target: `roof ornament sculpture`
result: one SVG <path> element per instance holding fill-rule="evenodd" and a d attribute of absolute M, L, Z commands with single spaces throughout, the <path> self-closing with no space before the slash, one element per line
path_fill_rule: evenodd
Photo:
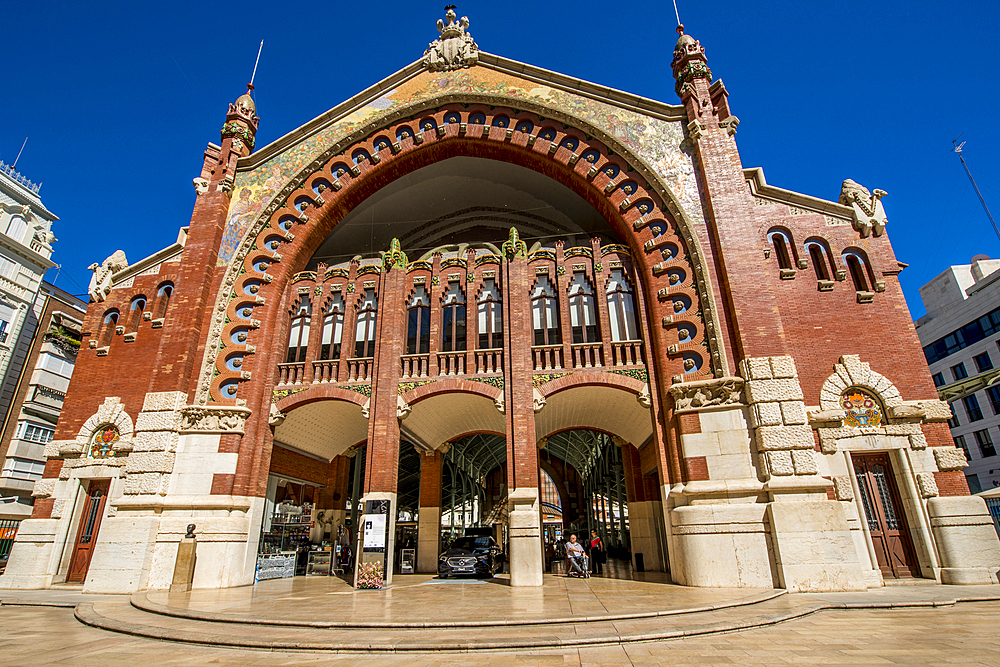
<path fill-rule="evenodd" d="M 390 242 L 389 250 L 382 255 L 383 266 L 386 271 L 396 268 L 405 269 L 408 262 L 407 256 L 401 249 L 400 241 L 396 238 L 392 238 Z"/>
<path fill-rule="evenodd" d="M 128 262 L 124 251 L 119 249 L 99 265 L 95 262 L 87 268 L 94 272 L 88 288 L 89 296 L 93 302 L 103 302 L 110 293 L 114 275 L 128 267 Z"/>
<path fill-rule="evenodd" d="M 884 191 L 877 189 L 870 193 L 867 188 L 848 178 L 843 182 L 839 200 L 840 204 L 852 207 L 854 211 L 853 226 L 863 239 L 873 233 L 877 237 L 882 235 L 887 222 L 885 211 L 880 200 L 888 194 Z"/>
<path fill-rule="evenodd" d="M 521 240 L 515 227 L 510 227 L 508 240 L 503 243 L 501 249 L 503 254 L 508 260 L 512 260 L 516 258 L 527 258 L 527 247 L 525 242 Z"/>
<path fill-rule="evenodd" d="M 428 70 L 435 71 L 450 71 L 470 67 L 478 62 L 478 47 L 468 30 L 470 20 L 464 16 L 457 20 L 456 5 L 448 5 L 446 9 L 445 20 L 438 19 L 437 28 L 440 34 L 439 38 L 430 43 L 423 57 L 423 63 Z"/>

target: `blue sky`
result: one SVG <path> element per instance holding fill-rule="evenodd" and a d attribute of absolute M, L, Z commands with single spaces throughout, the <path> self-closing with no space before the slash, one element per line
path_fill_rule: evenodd
<path fill-rule="evenodd" d="M 43 203 L 58 216 L 54 259 L 63 266 L 56 284 L 73 293 L 84 293 L 91 275 L 85 268 L 122 247 L 133 262 L 175 241 L 178 228 L 188 224 L 195 194 L 190 180 L 198 175 L 206 142 L 217 142 L 228 104 L 244 91 L 261 38 L 266 41 L 256 81 L 261 147 L 420 57 L 435 35 L 444 2 L 322 3 L 284 2 L 63 3 L 55 2 L 9 3 L 4 9 L 4 68 L 0 109 L 0 158 L 9 164 L 28 136 L 17 170 L 42 186 Z M 963 132 L 966 158 L 994 214 L 1000 216 L 1000 138 L 995 124 L 1000 66 L 1000 10 L 995 2 L 698 2 L 679 0 L 682 21 L 706 48 L 712 73 L 725 81 L 734 113 L 741 119 L 737 140 L 745 166 L 763 166 L 769 184 L 835 200 L 845 177 L 887 192 L 888 232 L 899 260 L 911 264 L 900 276 L 913 316 L 924 313 L 917 288 L 949 266 L 981 253 L 1000 258 L 1000 245 L 950 145 Z M 676 26 L 671 2 L 579 2 L 513 4 L 465 2 L 457 10 L 471 19 L 470 31 L 483 50 L 670 103 L 677 103 L 670 68 Z"/>

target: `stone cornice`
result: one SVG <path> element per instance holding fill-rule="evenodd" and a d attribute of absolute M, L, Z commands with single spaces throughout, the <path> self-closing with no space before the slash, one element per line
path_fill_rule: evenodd
<path fill-rule="evenodd" d="M 759 167 L 743 169 L 744 176 L 749 185 L 752 196 L 772 201 L 777 204 L 784 204 L 805 209 L 815 213 L 829 215 L 842 220 L 844 224 L 850 224 L 855 216 L 852 207 L 842 205 L 838 203 L 811 196 L 770 185 L 765 180 L 763 168 Z"/>

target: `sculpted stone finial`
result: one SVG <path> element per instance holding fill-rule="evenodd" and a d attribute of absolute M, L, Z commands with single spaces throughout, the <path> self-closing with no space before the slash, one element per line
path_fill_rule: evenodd
<path fill-rule="evenodd" d="M 854 208 L 854 217 L 853 226 L 860 234 L 863 239 L 873 233 L 876 237 L 882 235 L 887 221 L 886 214 L 880 200 L 888 194 L 884 191 L 877 189 L 870 193 L 867 188 L 848 178 L 843 183 L 838 203 Z"/>
<path fill-rule="evenodd" d="M 124 251 L 118 250 L 99 265 L 95 263 L 87 268 L 94 272 L 88 290 L 91 299 L 96 302 L 103 302 L 110 292 L 114 273 L 121 271 L 128 267 L 128 262 Z"/>
<path fill-rule="evenodd" d="M 428 49 L 424 52 L 423 63 L 430 71 L 449 71 L 470 67 L 478 62 L 478 47 L 468 30 L 469 20 L 466 16 L 457 21 L 457 16 L 454 5 L 449 5 L 446 9 L 445 20 L 438 19 L 437 28 L 440 34 L 439 38 L 429 44 Z"/>

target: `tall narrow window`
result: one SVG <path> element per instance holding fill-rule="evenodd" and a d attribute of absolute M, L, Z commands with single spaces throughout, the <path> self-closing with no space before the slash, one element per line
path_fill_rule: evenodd
<path fill-rule="evenodd" d="M 157 299 L 155 319 L 161 319 L 165 318 L 166 313 L 173 290 L 173 283 L 164 283 L 157 289 Z"/>
<path fill-rule="evenodd" d="M 442 324 L 442 350 L 446 352 L 466 350 L 466 299 L 459 282 L 450 282 L 443 301 Z"/>
<path fill-rule="evenodd" d="M 340 359 L 344 320 L 344 301 L 341 293 L 336 293 L 330 303 L 324 316 L 320 359 L 325 360 Z"/>
<path fill-rule="evenodd" d="M 856 291 L 863 292 L 867 292 L 871 291 L 868 280 L 867 264 L 864 258 L 856 251 L 845 251 L 843 255 L 843 259 L 849 270 Z"/>
<path fill-rule="evenodd" d="M 103 317 L 101 330 L 99 338 L 99 343 L 101 347 L 105 347 L 109 346 L 113 336 L 114 336 L 116 327 L 119 320 L 119 311 L 116 309 L 110 309 Z"/>
<path fill-rule="evenodd" d="M 288 347 L 286 363 L 304 362 L 306 358 L 310 327 L 311 315 L 311 302 L 308 295 L 301 297 L 291 320 L 289 335 Z"/>
<path fill-rule="evenodd" d="M 593 289 L 583 272 L 575 272 L 569 287 L 569 304 L 573 343 L 584 343 L 597 342 L 601 339 L 596 310 L 596 304 L 593 294 Z"/>
<path fill-rule="evenodd" d="M 373 288 L 368 288 L 358 309 L 355 342 L 355 357 L 363 358 L 368 357 L 374 357 L 376 332 L 377 310 L 377 298 Z"/>
<path fill-rule="evenodd" d="M 142 315 L 146 304 L 146 300 L 144 296 L 138 296 L 133 298 L 130 305 L 130 310 L 127 329 L 127 333 L 136 332 L 142 319 Z"/>
<path fill-rule="evenodd" d="M 540 346 L 547 345 L 556 345 L 561 343 L 559 324 L 558 304 L 555 290 L 547 276 L 541 274 L 538 279 L 534 290 L 531 295 L 531 301 L 534 335 L 534 345 Z"/>
<path fill-rule="evenodd" d="M 768 235 L 768 239 L 773 246 L 780 269 L 793 269 L 792 252 L 792 243 L 790 238 L 784 231 L 778 230 L 772 230 Z"/>
<path fill-rule="evenodd" d="M 974 433 L 981 454 L 983 458 L 996 456 L 996 450 L 987 428 Z"/>
<path fill-rule="evenodd" d="M 420 285 L 415 287 L 413 296 L 407 305 L 408 309 L 407 354 L 426 354 L 429 350 L 430 322 L 430 304 L 428 295 L 424 286 Z"/>
<path fill-rule="evenodd" d="M 503 347 L 502 338 L 503 331 L 502 318 L 502 301 L 500 292 L 493 278 L 487 278 L 484 282 L 483 289 L 479 297 L 477 306 L 478 312 L 478 332 L 479 336 L 478 347 L 482 349 L 495 349 Z"/>
<path fill-rule="evenodd" d="M 831 280 L 831 275 L 829 259 L 829 253 L 824 243 L 814 240 L 805 242 L 806 247 L 809 253 L 811 262 L 818 280 L 828 281 Z"/>
<path fill-rule="evenodd" d="M 966 409 L 970 422 L 978 421 L 983 419 L 983 414 L 977 398 L 975 394 L 968 395 L 962 399 Z"/>
<path fill-rule="evenodd" d="M 606 288 L 611 332 L 613 341 L 620 341 L 639 340 L 639 336 L 633 295 L 631 286 L 624 274 L 623 269 L 613 269 Z"/>

